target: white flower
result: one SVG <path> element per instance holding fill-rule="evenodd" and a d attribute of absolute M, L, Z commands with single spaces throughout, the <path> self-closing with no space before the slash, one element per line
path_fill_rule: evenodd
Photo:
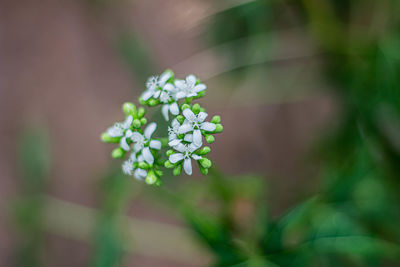
<path fill-rule="evenodd" d="M 157 124 L 154 122 L 148 125 L 144 131 L 143 135 L 138 132 L 133 132 L 131 138 L 131 139 L 134 143 L 133 150 L 137 153 L 141 152 L 142 155 L 144 159 L 148 164 L 152 165 L 154 162 L 154 158 L 150 150 L 150 148 L 157 149 L 157 150 L 161 149 L 161 142 L 158 140 L 152 140 L 151 137 L 155 130 L 156 130 Z"/>
<path fill-rule="evenodd" d="M 120 141 L 120 144 L 122 148 L 127 152 L 130 148 L 127 142 L 127 138 L 130 138 L 133 134 L 131 130 L 129 129 L 132 123 L 133 119 L 133 118 L 130 114 L 123 123 L 116 123 L 111 127 L 107 129 L 107 132 L 109 136 L 114 137 L 122 137 Z"/>
<path fill-rule="evenodd" d="M 169 113 L 170 112 L 174 115 L 178 115 L 179 113 L 179 107 L 177 103 L 176 102 L 176 95 L 178 91 L 177 90 L 172 84 L 168 83 L 167 83 L 160 92 L 161 92 L 159 97 L 161 102 L 165 104 L 163 105 L 162 109 L 162 113 L 164 117 L 168 122 L 169 118 L 168 112 Z M 173 101 L 172 103 L 170 102 Z"/>
<path fill-rule="evenodd" d="M 140 155 L 137 157 L 136 158 L 136 153 L 133 152 L 130 156 L 128 160 L 125 161 L 122 165 L 122 169 L 125 174 L 129 175 L 133 175 L 136 179 L 140 180 L 144 180 L 147 175 L 147 171 L 143 169 L 139 168 L 138 167 L 135 171 L 134 165 L 135 164 L 133 163 L 145 161 L 142 155 Z"/>
<path fill-rule="evenodd" d="M 193 131 L 193 143 L 198 146 L 201 146 L 202 142 L 202 137 L 201 130 L 204 130 L 210 132 L 214 131 L 216 129 L 216 125 L 213 123 L 204 121 L 208 115 L 208 114 L 204 112 L 200 112 L 196 115 L 188 108 L 182 112 L 182 113 L 185 118 L 185 120 L 178 130 L 178 133 L 182 134 L 188 132 Z"/>
<path fill-rule="evenodd" d="M 169 160 L 170 162 L 174 164 L 183 160 L 184 160 L 183 165 L 184 171 L 185 169 L 186 174 L 191 175 L 192 173 L 192 166 L 191 159 L 198 160 L 202 158 L 202 157 L 198 155 L 193 153 L 193 152 L 199 148 L 199 146 L 197 146 L 193 143 L 189 144 L 178 144 L 174 149 L 181 153 L 177 153 L 170 155 Z"/>
<path fill-rule="evenodd" d="M 202 84 L 201 83 L 196 85 L 197 79 L 194 75 L 188 75 L 185 80 L 176 80 L 175 83 L 176 88 L 179 90 L 176 95 L 177 100 L 178 99 L 196 96 L 198 95 L 196 94 L 206 89 L 206 85 Z"/>
<path fill-rule="evenodd" d="M 160 96 L 160 90 L 158 90 L 158 86 L 159 87 L 163 88 L 168 80 L 171 78 L 172 74 L 168 71 L 165 72 L 159 76 L 153 76 L 148 79 L 146 83 L 146 91 L 144 91 L 141 97 L 145 101 L 152 97 L 157 98 Z"/>

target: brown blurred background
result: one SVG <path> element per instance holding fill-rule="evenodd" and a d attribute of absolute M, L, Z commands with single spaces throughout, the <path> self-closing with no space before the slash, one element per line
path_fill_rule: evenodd
<path fill-rule="evenodd" d="M 0 6 L 0 177 L 0 193 L 2 210 L 0 230 L 0 266 L 11 266 L 16 237 L 7 207 L 19 193 L 17 151 L 18 140 L 23 132 L 31 127 L 42 127 L 47 129 L 51 147 L 51 165 L 49 186 L 45 193 L 53 200 L 56 210 L 66 204 L 77 205 L 70 208 L 76 212 L 67 216 L 87 216 L 86 207 L 93 211 L 99 207 L 98 185 L 100 176 L 110 165 L 111 146 L 101 143 L 98 135 L 113 122 L 121 119 L 121 104 L 126 101 L 134 102 L 143 90 L 145 77 L 135 72 L 121 55 L 120 39 L 129 36 L 138 47 L 138 54 L 143 56 L 137 63 L 138 70 L 144 57 L 154 65 L 143 65 L 143 70 L 151 70 L 155 74 L 171 67 L 180 78 L 193 72 L 208 85 L 207 96 L 201 101 L 210 114 L 221 114 L 224 131 L 212 146 L 211 157 L 222 171 L 231 175 L 250 173 L 262 174 L 270 188 L 269 197 L 273 212 L 277 214 L 307 193 L 317 188 L 316 180 L 312 178 L 316 168 L 307 164 L 307 154 L 323 129 L 332 124 L 335 112 L 334 98 L 325 91 L 321 76 L 318 55 L 303 27 L 294 27 L 274 32 L 268 54 L 255 50 L 247 63 L 254 66 L 246 71 L 243 79 L 233 79 L 227 73 L 242 66 L 229 63 L 223 45 L 210 46 L 203 34 L 209 30 L 213 14 L 239 2 L 230 1 L 180 0 L 112 1 L 14 1 L 2 0 Z M 210 255 L 195 244 L 185 257 L 179 249 L 192 240 L 180 218 L 167 208 L 149 201 L 139 192 L 137 198 L 129 204 L 128 215 L 137 220 L 148 232 L 139 237 L 132 252 L 125 257 L 126 266 L 201 266 L 208 262 Z M 85 239 L 85 227 L 72 223 L 81 219 L 76 217 L 61 227 L 56 219 L 50 216 L 45 238 L 44 266 L 88 266 L 91 258 L 92 247 Z M 165 237 L 155 236 L 168 230 L 168 226 L 182 234 L 182 244 L 170 244 L 168 232 Z M 201 179 L 198 174 L 192 177 L 183 176 L 181 180 Z M 286 12 L 281 15 L 296 20 L 293 14 Z M 259 58 L 269 64 L 259 66 Z M 155 252 L 146 253 L 146 249 L 153 247 Z M 59 210 L 59 218 L 63 218 L 63 210 Z M 148 245 L 140 242 L 148 238 Z M 135 181 L 131 186 L 140 186 Z"/>

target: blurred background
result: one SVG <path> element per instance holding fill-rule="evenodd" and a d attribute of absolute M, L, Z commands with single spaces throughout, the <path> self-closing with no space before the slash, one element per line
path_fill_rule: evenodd
<path fill-rule="evenodd" d="M 0 266 L 350 266 L 400 266 L 400 256 L 400 35 L 400 3 L 395 0 L 301 0 L 150 0 L 22 1 L 2 0 L 0 7 Z M 210 154 L 215 166 L 207 177 L 199 175 L 174 177 L 167 172 L 161 188 L 150 187 L 121 174 L 120 161 L 109 158 L 113 146 L 100 142 L 100 134 L 114 122 L 122 120 L 121 104 L 127 101 L 136 103 L 148 77 L 161 72 L 170 67 L 179 78 L 193 73 L 208 85 L 207 96 L 200 101 L 211 115 L 221 115 L 224 133 L 217 135 Z M 160 111 L 148 112 L 147 119 L 161 120 Z"/>

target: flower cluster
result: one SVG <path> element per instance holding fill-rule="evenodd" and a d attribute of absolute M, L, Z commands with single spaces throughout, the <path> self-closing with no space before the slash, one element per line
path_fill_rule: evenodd
<path fill-rule="evenodd" d="M 210 121 L 206 121 L 208 114 L 198 103 L 192 105 L 192 101 L 205 95 L 206 86 L 193 75 L 188 76 L 184 79 L 175 79 L 173 71 L 167 70 L 163 74 L 149 78 L 146 84 L 146 89 L 139 99 L 140 104 L 151 107 L 161 105 L 161 112 L 166 121 L 172 120 L 168 131 L 168 137 L 157 139 L 152 137 L 158 125 L 154 122 L 147 125 L 147 121 L 144 117 L 146 110 L 141 106 L 138 110 L 133 103 L 125 103 L 122 108 L 127 118 L 122 122 L 116 123 L 102 135 L 102 141 L 110 143 L 118 143 L 119 147 L 113 150 L 112 154 L 113 158 L 123 158 L 129 152 L 129 157 L 122 165 L 123 172 L 147 183 L 161 185 L 162 167 L 173 168 L 173 175 L 179 175 L 183 169 L 187 175 L 192 175 L 192 160 L 197 161 L 201 173 L 207 174 L 212 164 L 210 160 L 204 157 L 211 149 L 207 146 L 203 146 L 203 139 L 210 144 L 216 139 L 212 135 L 223 131 L 219 116 L 214 116 Z M 159 152 L 163 147 L 171 148 L 166 152 L 167 159 L 163 159 Z"/>

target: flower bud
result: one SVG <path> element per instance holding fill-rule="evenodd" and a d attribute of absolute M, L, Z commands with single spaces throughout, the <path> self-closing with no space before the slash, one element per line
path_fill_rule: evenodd
<path fill-rule="evenodd" d="M 143 118 L 140 119 L 140 121 L 141 125 L 145 125 L 147 123 L 147 119 L 143 117 Z"/>
<path fill-rule="evenodd" d="M 198 114 L 200 112 L 200 108 L 201 108 L 199 104 L 197 103 L 193 105 L 192 110 L 195 114 Z"/>
<path fill-rule="evenodd" d="M 123 104 L 123 110 L 124 112 L 127 116 L 132 115 L 135 119 L 137 116 L 137 111 L 136 107 L 133 103 L 127 102 Z"/>
<path fill-rule="evenodd" d="M 148 104 L 151 106 L 155 106 L 159 104 L 160 103 L 159 100 L 155 99 L 151 98 L 153 99 L 149 99 L 148 102 Z"/>
<path fill-rule="evenodd" d="M 181 108 L 182 110 L 182 111 L 188 108 L 190 108 L 190 105 L 189 105 L 185 103 L 186 104 L 183 104 Z"/>
<path fill-rule="evenodd" d="M 144 107 L 140 107 L 138 110 L 138 118 L 142 118 L 146 113 L 146 109 Z"/>
<path fill-rule="evenodd" d="M 170 155 L 174 154 L 174 150 L 170 149 L 171 150 L 167 150 L 166 154 L 169 158 Z"/>
<path fill-rule="evenodd" d="M 215 124 L 219 124 L 221 121 L 221 119 L 219 115 L 215 115 L 217 116 L 213 116 L 213 119 L 212 117 L 211 122 Z"/>
<path fill-rule="evenodd" d="M 200 163 L 202 167 L 207 169 L 211 167 L 212 164 L 210 160 L 206 158 L 203 158 L 199 160 L 199 164 Z"/>
<path fill-rule="evenodd" d="M 141 123 L 140 120 L 136 119 L 134 119 L 132 123 L 133 127 L 136 128 L 140 128 L 141 127 Z"/>
<path fill-rule="evenodd" d="M 204 146 L 204 147 L 200 149 L 200 150 L 195 153 L 199 155 L 204 155 L 208 154 L 211 150 L 210 147 L 206 146 Z"/>
<path fill-rule="evenodd" d="M 120 137 L 113 137 L 109 136 L 107 132 L 105 132 L 101 135 L 101 139 L 103 142 L 110 143 L 119 143 L 120 141 Z"/>
<path fill-rule="evenodd" d="M 158 179 L 155 173 L 153 172 L 155 171 L 150 170 L 152 171 L 149 171 L 145 179 L 146 183 L 150 185 L 151 185 L 157 182 Z"/>
<path fill-rule="evenodd" d="M 149 166 L 146 162 L 142 161 L 143 162 L 139 162 L 138 165 L 139 168 L 147 170 L 149 167 Z"/>
<path fill-rule="evenodd" d="M 111 155 L 112 155 L 113 158 L 120 158 L 124 157 L 125 153 L 125 151 L 121 148 L 117 148 L 113 150 Z"/>
<path fill-rule="evenodd" d="M 176 166 L 173 171 L 173 175 L 177 176 L 180 175 L 182 168 L 182 164 L 180 164 Z"/>
<path fill-rule="evenodd" d="M 199 167 L 200 171 L 203 175 L 207 175 L 208 173 L 208 169 L 207 168 L 203 168 L 200 164 Z"/>
<path fill-rule="evenodd" d="M 180 115 L 179 114 L 176 118 L 181 125 L 183 123 L 185 119 L 184 116 Z"/>
<path fill-rule="evenodd" d="M 216 130 L 215 128 L 214 133 L 219 133 L 223 131 L 223 126 L 220 124 L 216 124 Z"/>
<path fill-rule="evenodd" d="M 160 170 L 155 170 L 155 172 L 159 178 L 160 177 L 163 176 L 163 172 Z"/>
<path fill-rule="evenodd" d="M 144 101 L 140 96 L 139 101 L 139 103 L 142 105 L 146 105 L 147 104 L 146 101 Z"/>
<path fill-rule="evenodd" d="M 166 162 L 165 160 L 164 166 L 167 168 L 173 168 L 174 167 L 174 163 L 173 165 L 168 159 Z"/>
<path fill-rule="evenodd" d="M 211 144 L 212 143 L 215 141 L 215 137 L 211 135 L 206 135 L 205 138 L 207 143 Z"/>

